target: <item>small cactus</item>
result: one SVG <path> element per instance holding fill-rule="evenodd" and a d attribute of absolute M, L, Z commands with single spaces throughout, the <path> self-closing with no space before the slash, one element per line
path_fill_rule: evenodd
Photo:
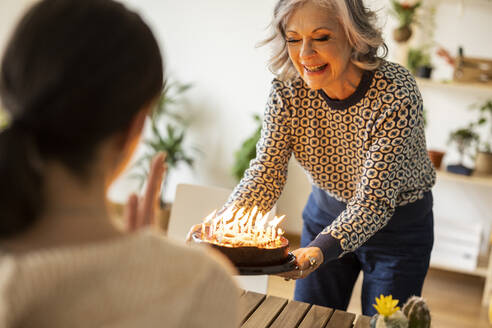
<path fill-rule="evenodd" d="M 385 316 L 380 314 L 376 314 L 371 318 L 370 325 L 371 328 L 408 328 L 408 320 L 402 312 L 398 310 L 390 316 Z"/>
<path fill-rule="evenodd" d="M 431 320 L 430 312 L 428 307 L 423 298 L 415 296 L 411 296 L 404 305 L 402 310 L 404 315 L 407 317 L 409 322 L 408 327 L 411 328 L 430 328 Z"/>
<path fill-rule="evenodd" d="M 371 328 L 408 328 L 408 321 L 404 314 L 402 313 L 396 305 L 398 304 L 398 300 L 393 300 L 391 295 L 385 297 L 381 294 L 380 297 L 376 299 L 376 305 L 373 305 L 378 312 L 378 313 L 373 316 L 370 322 Z"/>

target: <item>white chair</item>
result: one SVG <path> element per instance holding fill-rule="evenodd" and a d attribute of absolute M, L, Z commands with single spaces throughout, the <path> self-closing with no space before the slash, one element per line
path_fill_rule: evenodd
<path fill-rule="evenodd" d="M 189 230 L 194 224 L 201 223 L 203 219 L 214 210 L 222 208 L 232 191 L 224 188 L 186 184 L 179 184 L 176 190 L 175 199 L 171 211 L 167 233 L 170 238 L 184 242 Z M 260 276 L 236 276 L 239 285 L 244 289 L 265 294 L 267 291 L 268 275 L 262 275 Z M 275 215 L 275 207 L 271 212 Z"/>

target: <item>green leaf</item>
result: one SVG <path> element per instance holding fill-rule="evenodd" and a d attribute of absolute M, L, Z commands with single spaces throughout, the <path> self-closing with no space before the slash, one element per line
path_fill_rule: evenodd
<path fill-rule="evenodd" d="M 153 155 L 149 154 L 147 154 L 142 156 L 134 163 L 135 168 L 136 167 L 140 167 L 138 166 L 144 165 L 150 161 L 152 159 Z"/>
<path fill-rule="evenodd" d="M 185 98 L 185 93 L 190 90 L 193 84 L 187 83 L 187 84 L 176 81 L 167 81 L 163 90 L 151 115 L 151 122 L 150 136 L 141 142 L 147 148 L 146 153 L 139 158 L 132 167 L 135 171 L 134 177 L 140 180 L 142 185 L 145 181 L 148 173 L 148 168 L 152 159 L 157 152 L 165 151 L 168 154 L 166 162 L 170 168 L 174 168 L 182 162 L 190 166 L 193 164 L 193 156 L 198 149 L 190 147 L 190 152 L 184 146 L 186 135 L 186 130 L 189 126 L 191 119 L 186 116 L 183 105 L 183 101 Z"/>
<path fill-rule="evenodd" d="M 261 118 L 257 115 L 253 116 L 257 126 L 257 127 L 253 134 L 249 137 L 242 143 L 240 148 L 235 152 L 235 160 L 232 169 L 232 173 L 235 178 L 239 180 L 243 177 L 244 173 L 249 166 L 251 160 L 256 157 L 256 145 L 259 140 L 261 136 L 261 126 L 262 122 Z"/>

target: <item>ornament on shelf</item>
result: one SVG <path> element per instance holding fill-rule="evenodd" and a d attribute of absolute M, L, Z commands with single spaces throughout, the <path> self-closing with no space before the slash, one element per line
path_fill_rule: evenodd
<path fill-rule="evenodd" d="M 397 18 L 399 22 L 399 26 L 393 31 L 393 39 L 398 42 L 401 43 L 408 41 L 412 35 L 412 25 L 415 21 L 416 11 L 421 5 L 421 1 L 401 0 L 391 0 L 392 10 L 393 15 Z"/>

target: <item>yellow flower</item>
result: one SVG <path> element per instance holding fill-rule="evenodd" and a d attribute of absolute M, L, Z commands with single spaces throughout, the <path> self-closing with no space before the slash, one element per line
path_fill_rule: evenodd
<path fill-rule="evenodd" d="M 392 299 L 392 295 L 387 296 L 383 296 L 382 293 L 378 299 L 376 296 L 376 305 L 373 304 L 374 307 L 378 312 L 381 315 L 388 317 L 400 309 L 400 308 L 396 306 L 398 304 L 399 300 L 395 299 L 395 300 Z"/>
<path fill-rule="evenodd" d="M 489 318 L 489 323 L 492 324 L 492 297 L 489 304 L 489 310 L 488 314 Z"/>

